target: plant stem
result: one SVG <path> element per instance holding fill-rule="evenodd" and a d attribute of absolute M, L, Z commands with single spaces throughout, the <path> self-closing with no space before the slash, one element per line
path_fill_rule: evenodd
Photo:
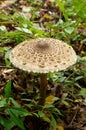
<path fill-rule="evenodd" d="M 47 78 L 47 74 L 41 74 L 40 77 L 40 98 L 41 96 L 39 103 L 40 105 L 44 105 L 45 100 L 46 96 L 47 86 L 48 83 Z"/>

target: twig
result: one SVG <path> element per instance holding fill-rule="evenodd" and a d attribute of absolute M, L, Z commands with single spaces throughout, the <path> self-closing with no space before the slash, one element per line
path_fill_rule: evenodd
<path fill-rule="evenodd" d="M 14 67 L 8 66 L 0 66 L 0 68 L 12 68 Z"/>
<path fill-rule="evenodd" d="M 73 72 L 73 73 L 69 75 L 66 79 L 64 79 L 63 83 L 67 81 L 69 79 L 71 79 L 69 78 L 75 74 L 75 72 Z"/>
<path fill-rule="evenodd" d="M 74 120 L 75 120 L 78 110 L 77 109 L 69 125 L 68 126 L 68 127 L 72 126 Z"/>

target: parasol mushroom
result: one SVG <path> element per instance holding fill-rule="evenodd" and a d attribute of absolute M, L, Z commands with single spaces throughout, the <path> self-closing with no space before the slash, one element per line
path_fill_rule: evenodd
<path fill-rule="evenodd" d="M 40 94 L 41 98 L 40 103 L 41 104 L 43 105 L 45 100 L 47 87 L 47 73 L 51 72 L 60 71 L 65 69 L 72 65 L 76 62 L 77 57 L 75 52 L 71 46 L 62 41 L 56 39 L 50 38 L 36 38 L 38 39 L 34 39 L 27 41 L 25 41 L 15 47 L 12 51 L 10 55 L 10 60 L 14 66 L 25 71 L 37 73 L 40 73 Z"/>

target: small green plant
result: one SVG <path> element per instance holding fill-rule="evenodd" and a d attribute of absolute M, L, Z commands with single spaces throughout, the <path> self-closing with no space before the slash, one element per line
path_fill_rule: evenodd
<path fill-rule="evenodd" d="M 5 88 L 4 93 L 5 91 L 5 97 L 1 96 L 0 97 L 0 113 L 1 111 L 0 119 L 0 123 L 4 129 L 5 130 L 12 130 L 10 129 L 14 127 L 15 126 L 19 126 L 17 127 L 21 128 L 21 130 L 25 130 L 24 124 L 24 120 L 26 116 L 30 115 L 30 116 L 32 115 L 31 112 L 29 112 L 21 107 L 11 96 L 12 91 L 11 90 L 11 81 L 9 80 L 6 85 Z M 4 112 L 5 116 L 4 118 L 3 114 Z M 21 117 L 21 121 L 20 119 Z"/>

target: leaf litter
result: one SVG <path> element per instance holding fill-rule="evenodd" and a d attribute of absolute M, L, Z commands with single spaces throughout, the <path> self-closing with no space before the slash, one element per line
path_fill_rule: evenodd
<path fill-rule="evenodd" d="M 24 104 L 28 102 L 27 99 L 29 99 L 33 101 L 33 102 L 37 104 L 38 100 L 39 97 L 36 95 L 39 95 L 39 79 L 37 75 L 29 74 L 28 74 L 25 72 L 20 71 L 20 70 L 5 66 L 4 52 L 0 52 L 0 95 L 3 95 L 4 97 L 4 90 L 8 80 L 11 80 L 12 82 L 12 96 L 21 106 L 25 107 L 25 105 Z M 86 103 L 82 101 L 83 97 L 78 99 L 78 95 L 77 93 L 74 95 L 73 93 L 72 95 L 68 92 L 65 93 L 64 91 L 56 91 L 56 89 L 58 85 L 59 85 L 61 88 L 63 84 L 58 84 L 54 84 L 49 81 L 48 92 L 48 94 L 53 93 L 54 90 L 54 96 L 48 97 L 47 99 L 47 103 L 49 98 L 49 103 L 53 104 L 54 102 L 53 98 L 60 92 L 62 93 L 60 95 L 59 93 L 59 98 L 63 99 L 70 98 L 75 101 L 67 101 L 69 103 L 65 105 L 66 101 L 66 99 L 64 103 L 64 104 L 60 101 L 62 100 L 56 100 L 55 103 L 56 107 L 60 110 L 63 115 L 62 117 L 56 119 L 57 121 L 58 126 L 57 126 L 56 130 L 64 130 L 62 129 L 69 130 L 86 130 Z M 38 13 L 33 16 L 32 17 L 31 10 L 32 6 L 36 7 L 35 6 L 35 4 L 38 4 L 34 2 L 29 2 L 22 0 L 16 1 L 18 0 L 12 1 L 6 0 L 2 1 L 2 0 L 0 2 L 0 9 L 7 14 L 14 14 L 13 8 L 15 8 L 20 12 L 33 21 L 37 21 L 37 25 L 49 33 L 49 38 L 50 36 L 52 37 L 54 36 L 51 32 L 50 28 L 47 28 L 47 24 L 55 23 L 56 21 L 57 20 L 63 16 L 62 12 L 60 10 L 55 4 L 54 2 L 47 0 L 46 0 L 43 2 L 39 2 L 39 5 L 37 5 L 39 8 Z M 46 121 L 44 121 L 40 119 L 27 116 L 25 119 L 25 125 L 26 129 L 33 130 L 39 129 L 48 130 Z M 75 46 L 73 43 L 73 46 L 79 55 L 80 51 L 82 56 L 84 51 L 86 51 L 85 48 L 86 47 L 84 43 L 79 47 L 79 44 L 76 42 Z M 0 23 L 1 27 L 3 25 L 11 31 L 15 30 L 14 27 L 12 27 L 11 23 L 7 23 L 3 24 Z M 84 36 L 85 29 L 81 28 L 79 28 L 79 31 L 82 32 L 83 38 Z M 19 130 L 21 129 L 16 126 L 15 126 L 11 129 L 14 130 Z M 15 42 L 11 41 L 12 46 L 10 45 L 11 47 L 15 46 Z M 0 129 L 3 130 L 3 128 L 4 127 L 0 126 L 1 127 Z M 4 45 L 5 48 L 8 45 Z M 71 88 L 75 88 L 71 85 Z M 1 114 L 1 115 L 5 114 L 3 110 L 3 114 Z M 0 100 L 2 99 L 2 96 L 0 96 L 1 99 Z M 86 83 L 86 79 L 84 82 Z M 82 84 L 83 88 L 84 87 L 83 84 Z M 33 109 L 31 108 L 29 107 L 29 109 Z M 43 126 L 43 128 L 40 127 Z M 70 31 L 72 30 L 67 30 Z M 55 88 L 53 87 L 56 86 Z M 26 100 L 22 100 L 25 99 L 26 99 Z M 76 87 L 75 90 L 76 91 Z M 35 125 L 35 129 L 34 127 Z"/>

